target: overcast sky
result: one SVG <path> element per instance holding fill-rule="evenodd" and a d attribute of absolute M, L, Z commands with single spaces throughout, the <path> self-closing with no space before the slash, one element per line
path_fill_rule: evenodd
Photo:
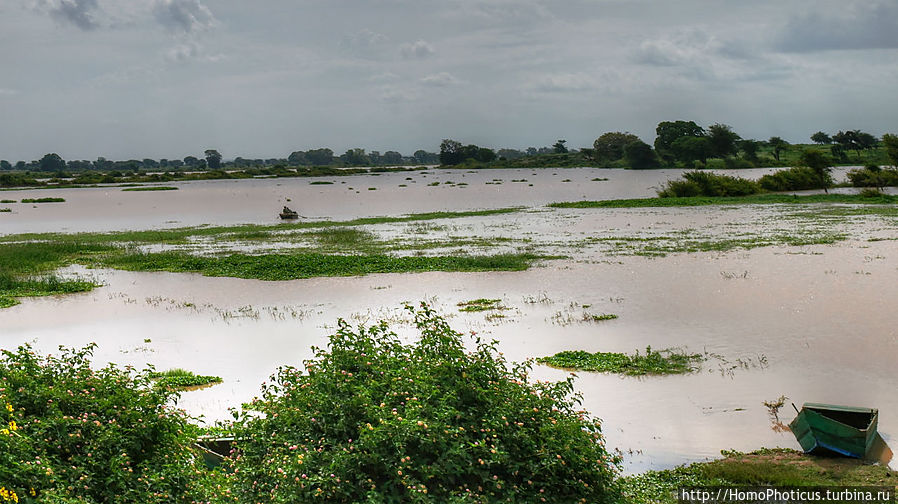
<path fill-rule="evenodd" d="M 816 130 L 861 129 L 877 135 L 898 130 L 898 0 L 616 0 L 258 0 L 0 0 L 0 159 L 30 160 L 52 151 L 67 159 L 184 157 L 216 147 L 226 157 L 286 157 L 291 151 L 328 146 L 339 154 L 352 147 L 409 154 L 420 148 L 436 152 L 443 137 L 493 147 L 547 146 L 564 137 L 572 147 L 589 146 L 603 131 L 630 131 L 651 144 L 658 121 L 679 119 L 728 124 L 745 138 L 779 137 L 802 143 Z"/>

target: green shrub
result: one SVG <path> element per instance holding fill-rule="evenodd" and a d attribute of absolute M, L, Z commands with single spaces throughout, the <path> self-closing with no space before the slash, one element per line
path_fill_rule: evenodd
<path fill-rule="evenodd" d="M 222 379 L 218 376 L 198 375 L 190 371 L 177 368 L 159 372 L 150 372 L 149 377 L 155 381 L 157 385 L 174 389 L 182 390 L 194 387 L 199 387 L 221 383 Z"/>
<path fill-rule="evenodd" d="M 794 167 L 787 169 L 781 170 L 774 173 L 762 176 L 759 180 L 760 185 L 764 190 L 771 191 L 791 191 L 815 189 L 823 188 L 824 186 L 821 181 L 819 174 L 809 167 Z M 832 185 L 831 177 L 827 185 Z"/>
<path fill-rule="evenodd" d="M 94 346 L 78 350 L 63 349 L 60 356 L 39 357 L 26 345 L 14 351 L 3 350 L 0 359 L 0 417 L 4 424 L 0 432 L 0 486 L 16 492 L 21 502 L 148 503 L 190 502 L 201 496 L 202 479 L 189 446 L 192 442 L 191 429 L 184 414 L 167 406 L 178 394 L 152 385 L 147 374 L 110 365 L 98 370 L 91 369 L 89 362 Z"/>
<path fill-rule="evenodd" d="M 898 170 L 894 169 L 881 169 L 878 165 L 873 165 L 858 169 L 851 170 L 846 174 L 853 187 L 887 187 L 898 186 Z"/>
<path fill-rule="evenodd" d="M 238 453 L 231 465 L 232 492 L 240 502 L 457 502 L 539 502 L 541 497 L 553 502 L 616 502 L 614 479 L 618 460 L 606 450 L 598 421 L 577 410 L 571 378 L 557 383 L 534 383 L 528 379 L 529 364 L 509 366 L 494 344 L 476 340 L 474 351 L 467 351 L 461 334 L 451 329 L 445 320 L 423 304 L 421 310 L 412 310 L 421 339 L 406 345 L 383 324 L 354 330 L 342 319 L 326 350 L 314 349 L 314 357 L 305 363 L 305 372 L 292 367 L 281 367 L 272 382 L 236 421 L 234 431 Z"/>
<path fill-rule="evenodd" d="M 684 172 L 682 180 L 668 181 L 663 189 L 658 192 L 659 197 L 665 198 L 670 197 L 716 196 L 745 196 L 760 193 L 760 186 L 753 181 L 727 175 L 719 175 L 705 171 Z"/>

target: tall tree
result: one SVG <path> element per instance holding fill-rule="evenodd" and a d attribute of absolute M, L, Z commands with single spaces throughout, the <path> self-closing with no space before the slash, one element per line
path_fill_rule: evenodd
<path fill-rule="evenodd" d="M 194 156 L 187 156 L 183 159 L 184 165 L 185 165 L 189 167 L 195 167 L 199 163 L 199 159 Z"/>
<path fill-rule="evenodd" d="M 675 159 L 686 164 L 690 164 L 699 161 L 706 163 L 707 159 L 713 155 L 713 149 L 710 141 L 707 137 L 683 136 L 674 141 L 670 147 L 670 151 L 673 155 Z"/>
<path fill-rule="evenodd" d="M 631 169 L 644 169 L 657 168 L 659 164 L 657 156 L 651 146 L 639 139 L 628 144 L 624 148 L 624 158 Z"/>
<path fill-rule="evenodd" d="M 445 139 L 441 142 L 440 149 L 439 160 L 442 165 L 455 165 L 461 163 L 463 159 L 462 152 L 463 147 L 462 143 L 451 139 Z"/>
<path fill-rule="evenodd" d="M 341 160 L 347 165 L 352 166 L 362 166 L 370 164 L 370 159 L 362 148 L 353 148 L 348 150 L 341 156 Z"/>
<path fill-rule="evenodd" d="M 656 128 L 656 138 L 654 142 L 655 150 L 660 157 L 668 162 L 672 162 L 676 157 L 672 149 L 673 143 L 678 139 L 684 137 L 701 137 L 705 135 L 705 131 L 693 121 L 686 121 L 679 120 L 675 121 L 664 121 L 659 123 Z"/>
<path fill-rule="evenodd" d="M 560 139 L 553 145 L 554 153 L 557 153 L 555 154 L 567 153 L 568 151 L 567 147 L 565 146 L 566 140 L 562 139 Z"/>
<path fill-rule="evenodd" d="M 221 166 L 221 161 L 222 157 L 220 153 L 216 150 L 212 149 L 208 149 L 204 151 L 206 164 L 210 170 L 219 170 Z"/>
<path fill-rule="evenodd" d="M 619 160 L 624 156 L 624 146 L 635 141 L 639 141 L 638 137 L 628 132 L 606 132 L 594 141 L 595 156 L 597 160 L 607 162 Z"/>
<path fill-rule="evenodd" d="M 819 131 L 811 135 L 810 139 L 814 142 L 818 144 L 831 144 L 833 140 L 826 132 Z"/>
<path fill-rule="evenodd" d="M 9 171 L 7 170 L 12 170 L 12 166 L 9 161 L 5 160 L 0 160 L 0 170 Z"/>
<path fill-rule="evenodd" d="M 711 144 L 713 156 L 723 158 L 736 154 L 738 150 L 737 146 L 737 142 L 741 139 L 739 135 L 734 132 L 730 126 L 724 124 L 716 123 L 708 128 L 708 132 L 707 136 Z"/>
<path fill-rule="evenodd" d="M 49 153 L 42 157 L 39 162 L 40 171 L 48 171 L 53 172 L 65 170 L 66 165 L 65 161 L 56 153 Z"/>
<path fill-rule="evenodd" d="M 330 165 L 333 161 L 333 151 L 328 148 L 321 148 L 317 149 L 306 151 L 306 157 L 311 165 L 321 166 Z"/>
<path fill-rule="evenodd" d="M 832 162 L 828 157 L 818 151 L 807 149 L 801 153 L 797 165 L 810 168 L 815 174 L 819 182 L 821 188 L 828 193 L 828 188 L 832 186 L 833 182 L 832 178 L 830 174 Z"/>
<path fill-rule="evenodd" d="M 894 167 L 898 168 L 898 136 L 891 134 L 884 134 L 882 138 L 886 153 L 889 158 L 891 163 Z"/>
<path fill-rule="evenodd" d="M 771 147 L 773 156 L 777 162 L 780 162 L 780 156 L 781 152 L 785 150 L 790 144 L 781 138 L 777 136 L 772 136 L 767 142 L 770 147 Z"/>
<path fill-rule="evenodd" d="M 402 162 L 402 156 L 399 152 L 395 151 L 386 151 L 383 155 L 383 160 L 384 164 L 389 165 L 400 165 Z"/>
<path fill-rule="evenodd" d="M 746 139 L 738 142 L 739 149 L 742 151 L 744 159 L 753 162 L 759 161 L 757 154 L 760 149 L 761 144 L 758 140 Z"/>

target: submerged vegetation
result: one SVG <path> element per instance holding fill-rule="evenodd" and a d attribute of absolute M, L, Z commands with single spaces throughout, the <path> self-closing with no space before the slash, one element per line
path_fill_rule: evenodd
<path fill-rule="evenodd" d="M 65 202 L 65 198 L 55 197 L 46 197 L 42 198 L 25 198 L 21 200 L 21 203 L 54 203 Z"/>
<path fill-rule="evenodd" d="M 714 205 L 773 204 L 799 204 L 834 203 L 876 205 L 889 205 L 898 203 L 898 197 L 886 194 L 882 194 L 875 198 L 856 194 L 820 194 L 802 195 L 780 194 L 758 194 L 741 197 L 720 197 L 702 196 L 678 197 L 624 199 L 589 201 L 559 202 L 551 203 L 547 206 L 554 208 L 635 208 L 703 206 Z"/>
<path fill-rule="evenodd" d="M 481 298 L 473 300 L 458 303 L 459 311 L 462 312 L 477 312 L 503 309 L 500 299 L 491 299 Z"/>
<path fill-rule="evenodd" d="M 558 368 L 578 370 L 617 373 L 632 376 L 674 374 L 684 374 L 697 370 L 696 365 L 707 358 L 701 354 L 688 354 L 682 351 L 667 349 L 657 351 L 648 346 L 642 355 L 638 350 L 632 355 L 609 352 L 563 351 L 549 357 L 538 358 L 537 362 Z"/>
<path fill-rule="evenodd" d="M 167 191 L 178 190 L 178 187 L 170 186 L 140 186 L 138 187 L 123 188 L 122 191 L 139 191 L 137 192 L 146 191 Z"/>
<path fill-rule="evenodd" d="M 221 383 L 222 379 L 218 376 L 198 375 L 190 371 L 178 368 L 162 371 L 153 371 L 148 374 L 149 378 L 155 381 L 157 385 L 168 388 L 178 390 L 182 390 L 196 388 Z"/>

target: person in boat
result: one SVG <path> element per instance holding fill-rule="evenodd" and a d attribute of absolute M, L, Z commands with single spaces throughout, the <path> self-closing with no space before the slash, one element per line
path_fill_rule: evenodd
<path fill-rule="evenodd" d="M 291 209 L 286 206 L 284 206 L 282 212 L 282 213 L 287 214 L 292 214 L 296 213 Z"/>

